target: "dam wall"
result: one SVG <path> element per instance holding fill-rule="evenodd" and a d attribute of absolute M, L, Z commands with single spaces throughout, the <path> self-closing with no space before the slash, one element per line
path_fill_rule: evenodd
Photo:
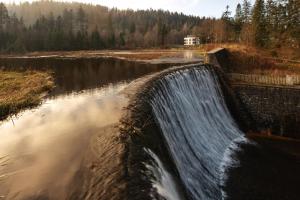
<path fill-rule="evenodd" d="M 227 70 L 229 62 L 228 55 L 229 57 L 228 51 L 224 48 L 217 48 L 212 50 L 207 53 L 207 62 L 212 65 L 222 68 L 223 70 Z"/>
<path fill-rule="evenodd" d="M 234 94 L 237 98 L 241 110 L 242 110 L 247 114 L 246 118 L 250 119 L 248 126 L 248 131 L 259 132 L 265 132 L 265 133 L 300 139 L 300 90 L 298 76 L 292 77 L 286 77 L 282 78 L 256 75 L 234 75 L 226 72 L 225 76 L 227 83 L 231 83 Z M 219 48 L 208 53 L 208 61 L 209 63 L 218 67 L 223 71 L 228 72 L 230 67 L 229 54 L 225 48 Z"/>
<path fill-rule="evenodd" d="M 248 124 L 243 122 L 246 115 L 238 106 L 232 91 L 227 85 L 226 77 L 221 73 L 220 69 L 209 65 L 197 64 L 172 68 L 156 74 L 138 88 L 134 97 L 131 98 L 126 114 L 122 119 L 120 127 L 121 138 L 127 148 L 123 159 L 126 166 L 128 199 L 181 199 L 219 199 L 223 195 L 220 186 L 222 160 L 226 150 L 235 139 L 243 136 L 242 130 L 247 128 Z M 199 180 L 207 179 L 206 183 Z M 173 140 L 173 136 L 179 139 Z"/>
<path fill-rule="evenodd" d="M 240 102 L 240 105 L 251 115 L 255 125 L 252 129 L 259 132 L 266 131 L 272 134 L 299 139 L 300 139 L 300 89 L 284 87 L 266 86 L 250 85 L 233 85 L 233 90 Z"/>

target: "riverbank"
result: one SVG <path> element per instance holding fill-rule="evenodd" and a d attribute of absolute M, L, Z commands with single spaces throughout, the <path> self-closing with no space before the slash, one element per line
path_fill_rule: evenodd
<path fill-rule="evenodd" d="M 53 88 L 54 86 L 53 80 L 50 72 L 28 71 L 21 72 L 13 71 L 8 71 L 0 70 L 0 120 L 4 119 L 11 115 L 18 113 L 20 110 L 38 105 L 41 102 L 43 94 L 44 94 Z"/>
<path fill-rule="evenodd" d="M 227 72 L 232 73 L 250 74 L 269 75 L 276 75 L 280 76 L 293 75 L 300 75 L 300 55 L 297 50 L 293 50 L 289 49 L 285 51 L 281 50 L 267 49 L 260 49 L 253 47 L 240 44 L 208 44 L 200 47 L 197 49 L 200 51 L 208 52 L 214 49 L 221 48 L 225 48 L 227 51 L 227 63 L 223 63 L 226 67 Z"/>

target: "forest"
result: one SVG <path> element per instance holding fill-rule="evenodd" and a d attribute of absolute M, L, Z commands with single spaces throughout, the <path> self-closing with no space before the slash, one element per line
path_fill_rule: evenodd
<path fill-rule="evenodd" d="M 182 45 L 184 36 L 191 34 L 199 36 L 202 44 L 209 43 L 240 43 L 261 48 L 287 48 L 300 49 L 300 0 L 257 0 L 253 6 L 248 0 L 242 0 L 236 7 L 233 16 L 230 7 L 224 8 L 224 12 L 220 14 L 220 18 L 211 18 L 185 15 L 181 13 L 158 10 L 121 10 L 97 5 L 77 3 L 69 3 L 44 0 L 31 3 L 9 4 L 0 3 L 0 52 L 7 52 L 50 51 L 75 50 L 123 49 L 141 48 L 168 47 Z"/>

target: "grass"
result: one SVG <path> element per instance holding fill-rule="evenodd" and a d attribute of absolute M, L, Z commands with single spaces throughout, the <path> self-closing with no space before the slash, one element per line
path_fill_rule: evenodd
<path fill-rule="evenodd" d="M 54 86 L 52 79 L 51 73 L 47 72 L 31 71 L 20 72 L 12 71 L 6 71 L 0 70 L 0 121 L 6 118 L 10 115 L 15 114 L 21 110 L 28 107 L 32 107 L 37 105 L 41 102 L 41 98 L 43 93 L 48 91 Z"/>
<path fill-rule="evenodd" d="M 239 44 L 208 44 L 200 47 L 201 50 L 206 52 L 212 50 L 212 49 L 221 47 L 226 48 L 229 52 L 230 72 L 243 73 L 259 74 L 274 75 L 300 75 L 300 55 L 299 50 L 291 49 L 261 49 L 250 46 Z"/>

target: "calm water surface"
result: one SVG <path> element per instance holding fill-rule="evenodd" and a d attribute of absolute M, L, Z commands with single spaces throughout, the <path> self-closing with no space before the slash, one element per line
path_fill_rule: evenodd
<path fill-rule="evenodd" d="M 1 123 L 0 128 L 0 199 L 19 199 L 34 198 L 43 193 L 51 194 L 51 199 L 65 199 L 66 188 L 78 169 L 91 135 L 97 133 L 104 127 L 116 124 L 120 118 L 123 108 L 127 102 L 127 98 L 122 95 L 121 91 L 127 86 L 130 81 L 149 73 L 164 69 L 166 66 L 143 64 L 111 59 L 17 59 L 13 60 L 0 61 L 0 65 L 9 70 L 24 70 L 29 68 L 41 70 L 53 70 L 56 83 L 56 87 L 40 106 L 34 109 L 28 110 Z"/>

